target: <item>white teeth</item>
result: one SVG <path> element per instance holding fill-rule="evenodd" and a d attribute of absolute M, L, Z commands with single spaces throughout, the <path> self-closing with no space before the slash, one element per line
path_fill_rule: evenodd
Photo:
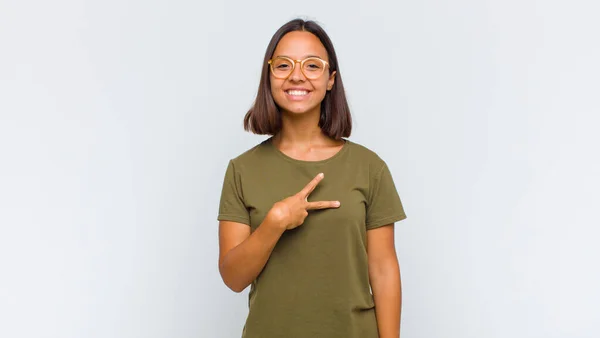
<path fill-rule="evenodd" d="M 296 90 L 288 90 L 287 93 L 294 96 L 303 96 L 308 94 L 308 91 Z"/>

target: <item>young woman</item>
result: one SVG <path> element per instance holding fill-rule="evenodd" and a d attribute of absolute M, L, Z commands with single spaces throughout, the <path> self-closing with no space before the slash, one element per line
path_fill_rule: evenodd
<path fill-rule="evenodd" d="M 346 139 L 351 134 L 351 118 L 333 45 L 324 30 L 315 22 L 296 19 L 285 24 L 275 33 L 267 47 L 256 101 L 245 117 L 244 128 L 254 133 L 272 136 L 230 161 L 226 170 L 219 208 L 220 273 L 226 285 L 238 293 L 250 285 L 248 314 L 242 336 L 246 338 L 398 338 L 400 329 L 401 295 L 400 273 L 394 245 L 394 223 L 407 218 L 387 164 L 373 151 Z"/>

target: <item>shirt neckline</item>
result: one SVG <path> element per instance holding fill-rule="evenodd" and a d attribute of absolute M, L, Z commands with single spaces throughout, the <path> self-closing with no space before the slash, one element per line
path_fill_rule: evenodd
<path fill-rule="evenodd" d="M 305 165 L 323 164 L 331 161 L 342 155 L 349 147 L 351 141 L 347 139 L 342 139 L 345 141 L 341 149 L 331 156 L 325 159 L 321 160 L 313 161 L 301 160 L 293 158 L 287 155 L 277 148 L 272 142 L 273 136 L 272 136 L 266 140 L 267 145 L 272 148 L 275 153 L 280 157 L 290 162 Z"/>

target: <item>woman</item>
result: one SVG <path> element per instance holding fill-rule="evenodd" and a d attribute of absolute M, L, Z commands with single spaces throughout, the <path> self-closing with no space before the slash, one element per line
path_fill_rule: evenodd
<path fill-rule="evenodd" d="M 351 118 L 334 48 L 327 34 L 315 22 L 296 19 L 282 26 L 273 36 L 266 51 L 257 98 L 244 120 L 245 129 L 255 133 L 272 136 L 230 161 L 226 171 L 219 208 L 220 272 L 225 284 L 238 293 L 250 285 L 249 312 L 243 331 L 243 338 L 310 338 L 315 337 L 338 338 L 398 338 L 400 329 L 401 293 L 400 273 L 394 246 L 394 223 L 406 218 L 390 172 L 385 162 L 369 149 L 346 139 L 351 133 Z"/>

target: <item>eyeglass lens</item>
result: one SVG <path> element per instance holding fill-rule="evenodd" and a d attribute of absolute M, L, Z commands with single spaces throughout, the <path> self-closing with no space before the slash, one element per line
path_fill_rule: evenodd
<path fill-rule="evenodd" d="M 324 70 L 324 63 L 320 59 L 316 58 L 309 58 L 303 61 L 302 71 L 305 76 L 310 79 L 315 79 L 320 77 Z M 281 78 L 285 78 L 290 75 L 294 66 L 292 62 L 288 59 L 284 58 L 275 58 L 271 64 L 271 68 L 275 77 Z"/>

